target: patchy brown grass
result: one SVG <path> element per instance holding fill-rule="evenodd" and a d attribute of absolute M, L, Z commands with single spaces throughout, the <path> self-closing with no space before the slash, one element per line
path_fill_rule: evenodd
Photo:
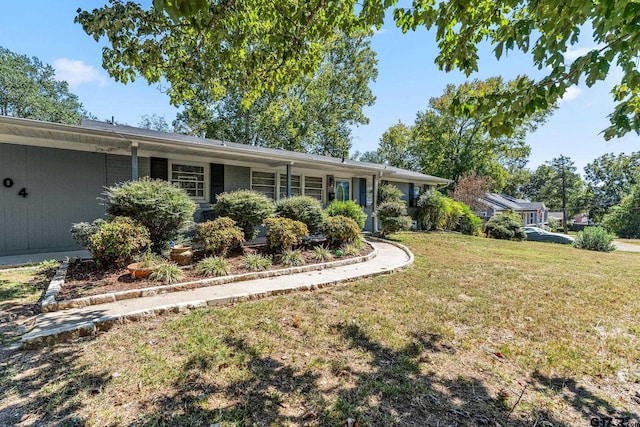
<path fill-rule="evenodd" d="M 532 242 L 509 242 L 447 234 L 403 234 L 398 237 L 416 253 L 415 266 L 406 271 L 320 291 L 295 294 L 126 325 L 92 339 L 35 351 L 3 353 L 0 368 L 0 425 L 63 425 L 280 426 L 338 426 L 351 417 L 364 426 L 491 425 L 590 425 L 590 417 L 622 416 L 639 423 L 640 407 L 640 254 L 584 252 L 565 246 Z"/>

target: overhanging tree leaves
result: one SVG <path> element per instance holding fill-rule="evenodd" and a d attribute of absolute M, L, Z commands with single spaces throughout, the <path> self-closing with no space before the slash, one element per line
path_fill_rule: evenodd
<path fill-rule="evenodd" d="M 79 101 L 77 96 L 69 92 L 67 82 L 56 80 L 54 68 L 35 57 L 30 58 L 25 55 L 20 55 L 0 47 L 0 115 L 62 123 L 79 124 L 82 118 L 88 115 Z"/>

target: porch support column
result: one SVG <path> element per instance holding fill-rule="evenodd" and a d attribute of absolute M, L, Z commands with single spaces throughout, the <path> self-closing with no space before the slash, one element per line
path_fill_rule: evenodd
<path fill-rule="evenodd" d="M 372 216 L 372 231 L 373 233 L 377 232 L 378 228 L 377 223 L 378 222 L 377 217 L 375 213 L 377 208 L 378 200 L 378 174 L 373 174 L 373 193 Z"/>
<path fill-rule="evenodd" d="M 292 188 L 291 169 L 291 163 L 290 163 L 286 165 L 287 183 L 287 197 L 291 197 L 292 195 Z"/>
<path fill-rule="evenodd" d="M 139 176 L 138 159 L 138 143 L 136 142 L 132 142 L 131 145 L 131 151 L 132 173 L 132 181 L 138 181 Z"/>

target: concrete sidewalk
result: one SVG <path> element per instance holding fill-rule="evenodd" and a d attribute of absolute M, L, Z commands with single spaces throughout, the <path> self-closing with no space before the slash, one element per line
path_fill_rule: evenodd
<path fill-rule="evenodd" d="M 34 328 L 21 338 L 21 346 L 32 347 L 94 334 L 101 330 L 107 330 L 113 326 L 124 322 L 142 320 L 148 317 L 166 313 L 226 304 L 290 292 L 297 290 L 311 290 L 351 280 L 389 273 L 413 264 L 413 254 L 403 246 L 381 241 L 369 241 L 377 250 L 378 256 L 366 262 L 321 270 L 225 284 L 139 298 L 125 300 L 73 309 L 43 313 L 37 316 Z"/>
<path fill-rule="evenodd" d="M 52 260 L 63 261 L 67 258 L 90 258 L 91 254 L 86 250 L 74 250 L 76 251 L 52 252 L 21 255 L 5 256 L 0 257 L 0 268 L 6 268 L 20 266 L 37 264 L 43 261 Z"/>

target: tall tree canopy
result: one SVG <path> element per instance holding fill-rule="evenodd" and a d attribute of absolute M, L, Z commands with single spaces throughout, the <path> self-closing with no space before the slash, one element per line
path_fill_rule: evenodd
<path fill-rule="evenodd" d="M 603 155 L 584 167 L 590 218 L 597 222 L 614 206 L 619 204 L 626 195 L 630 194 L 635 184 L 640 183 L 640 152 L 635 152 L 628 155 L 622 153 L 616 156 L 612 153 Z"/>
<path fill-rule="evenodd" d="M 79 124 L 82 117 L 86 117 L 87 113 L 79 101 L 77 96 L 69 92 L 67 82 L 56 80 L 54 67 L 43 63 L 38 58 L 21 55 L 0 47 L 0 115 L 54 122 L 73 124 Z"/>
<path fill-rule="evenodd" d="M 435 64 L 447 71 L 458 68 L 468 75 L 478 70 L 478 46 L 486 42 L 494 47 L 494 54 L 499 59 L 511 49 L 531 53 L 535 66 L 547 74 L 535 82 L 523 77 L 515 84 L 496 93 L 479 92 L 464 100 L 457 99 L 451 106 L 467 112 L 479 112 L 491 135 L 510 134 L 534 114 L 556 104 L 571 86 L 584 82 L 589 86 L 608 77 L 613 67 L 623 71 L 613 94 L 617 104 L 610 117 L 611 125 L 604 133 L 606 139 L 633 131 L 640 133 L 640 72 L 637 68 L 640 51 L 640 4 L 634 0 L 594 1 L 575 0 L 459 1 L 414 1 L 410 7 L 396 8 L 397 0 L 353 0 L 330 2 L 325 0 L 265 2 L 261 0 L 154 0 L 155 9 L 147 10 L 134 3 L 110 0 L 110 5 L 89 12 L 80 10 L 76 19 L 93 38 L 107 37 L 111 45 L 103 51 L 103 67 L 118 81 L 127 82 L 140 75 L 153 84 L 165 80 L 169 86 L 167 90 L 174 104 L 181 104 L 201 91 L 218 98 L 224 96 L 225 90 L 237 84 L 247 89 L 244 101 L 250 103 L 265 91 L 294 82 L 301 76 L 315 71 L 321 62 L 323 48 L 337 30 L 350 34 L 355 28 L 366 29 L 383 25 L 386 10 L 392 8 L 394 21 L 403 31 L 436 27 L 435 36 L 440 51 Z M 594 48 L 574 60 L 567 53 L 577 42 Z"/>
<path fill-rule="evenodd" d="M 186 109 L 179 114 L 173 126 L 180 132 L 229 140 L 234 142 L 341 157 L 347 156 L 351 145 L 351 126 L 355 124 L 365 124 L 369 122 L 362 109 L 373 104 L 375 99 L 368 85 L 377 75 L 375 52 L 370 48 L 370 34 L 359 32 L 351 35 L 336 35 L 323 52 L 323 60 L 319 68 L 314 74 L 302 77 L 291 85 L 281 87 L 275 92 L 267 92 L 258 97 L 249 107 L 242 104 L 247 92 L 241 88 L 232 89 L 219 101 L 205 97 L 204 92 L 186 104 Z"/>

